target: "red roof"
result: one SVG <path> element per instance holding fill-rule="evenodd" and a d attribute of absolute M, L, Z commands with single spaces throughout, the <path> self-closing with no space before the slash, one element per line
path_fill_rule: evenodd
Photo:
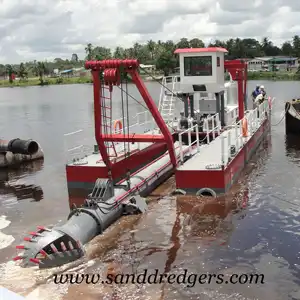
<path fill-rule="evenodd" d="M 225 53 L 229 52 L 224 48 L 218 47 L 209 47 L 207 48 L 191 48 L 177 49 L 173 52 L 176 54 L 181 53 L 195 53 L 212 52 L 221 52 Z"/>

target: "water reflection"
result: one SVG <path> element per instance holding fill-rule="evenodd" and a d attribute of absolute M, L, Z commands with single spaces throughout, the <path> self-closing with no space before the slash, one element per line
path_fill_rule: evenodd
<path fill-rule="evenodd" d="M 285 136 L 286 156 L 293 158 L 299 158 L 300 156 L 300 137 L 297 135 L 289 134 Z"/>
<path fill-rule="evenodd" d="M 24 164 L 17 168 L 9 169 L 0 169 L 0 194 L 5 195 L 12 194 L 19 200 L 30 199 L 34 199 L 31 201 L 41 201 L 43 198 L 43 191 L 41 187 L 37 185 L 24 183 L 20 184 L 16 178 L 21 178 L 37 172 L 42 170 L 44 164 L 43 160 L 39 160 Z"/>

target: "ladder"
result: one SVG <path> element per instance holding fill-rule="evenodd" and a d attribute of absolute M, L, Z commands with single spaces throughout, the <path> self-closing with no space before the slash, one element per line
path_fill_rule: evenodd
<path fill-rule="evenodd" d="M 162 86 L 159 104 L 159 108 L 158 109 L 162 117 L 166 124 L 171 123 L 173 122 L 174 118 L 175 105 L 176 101 L 174 98 L 176 98 L 175 92 L 176 86 L 177 81 L 178 83 L 178 77 L 176 76 L 167 76 L 169 77 L 164 77 L 162 82 Z M 167 87 L 170 86 L 170 88 Z"/>
<path fill-rule="evenodd" d="M 108 87 L 104 86 L 104 84 L 101 84 L 102 88 L 100 102 L 101 109 L 102 127 L 102 133 L 106 135 L 111 135 L 112 133 L 112 93 Z M 105 141 L 104 143 L 107 151 L 108 157 L 117 157 L 117 153 L 115 147 L 114 142 Z"/>

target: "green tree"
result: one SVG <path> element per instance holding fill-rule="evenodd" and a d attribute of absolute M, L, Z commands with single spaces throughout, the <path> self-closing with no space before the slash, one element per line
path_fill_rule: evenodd
<path fill-rule="evenodd" d="M 166 52 L 161 53 L 157 59 L 156 64 L 156 68 L 163 71 L 165 76 L 168 76 L 172 69 L 173 70 L 176 66 L 177 62 L 173 54 L 173 53 L 165 51 Z"/>
<path fill-rule="evenodd" d="M 300 58 L 300 39 L 298 35 L 295 35 L 293 38 L 293 53 L 296 57 Z"/>
<path fill-rule="evenodd" d="M 149 40 L 147 43 L 147 47 L 149 52 L 150 52 L 151 58 L 151 60 L 154 60 L 154 57 L 156 48 L 156 44 L 153 40 Z"/>
<path fill-rule="evenodd" d="M 124 48 L 120 47 L 116 47 L 116 49 L 115 49 L 113 57 L 119 59 L 124 59 L 125 57 L 125 52 Z"/>
<path fill-rule="evenodd" d="M 293 47 L 291 43 L 289 42 L 284 42 L 281 48 L 282 50 L 282 54 L 288 56 L 292 56 L 293 54 Z"/>
<path fill-rule="evenodd" d="M 179 42 L 176 44 L 176 48 L 189 48 L 190 46 L 189 42 L 187 38 L 181 38 Z"/>
<path fill-rule="evenodd" d="M 35 74 L 39 77 L 40 85 L 44 85 L 45 84 L 44 77 L 47 71 L 46 67 L 44 63 L 45 62 L 37 62 L 37 63 L 34 68 Z"/>
<path fill-rule="evenodd" d="M 197 38 L 193 38 L 193 39 L 189 41 L 189 43 L 190 47 L 195 48 L 201 48 L 205 47 L 205 46 L 202 40 L 201 40 Z"/>
<path fill-rule="evenodd" d="M 92 51 L 92 57 L 98 60 L 108 59 L 112 57 L 111 50 L 109 48 L 96 46 Z"/>
<path fill-rule="evenodd" d="M 18 75 L 20 79 L 21 80 L 28 79 L 28 73 L 24 64 L 25 63 L 21 63 L 19 67 Z"/>
<path fill-rule="evenodd" d="M 93 58 L 92 53 L 93 55 L 93 45 L 90 43 L 89 42 L 85 48 L 86 56 L 86 60 L 92 60 Z"/>
<path fill-rule="evenodd" d="M 13 79 L 14 69 L 12 65 L 11 64 L 7 64 L 9 65 L 6 65 L 6 72 L 9 78 L 9 82 L 12 83 L 13 83 Z"/>

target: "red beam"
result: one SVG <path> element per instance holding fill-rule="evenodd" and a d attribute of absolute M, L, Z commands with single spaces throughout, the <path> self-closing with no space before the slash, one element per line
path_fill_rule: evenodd
<path fill-rule="evenodd" d="M 149 93 L 144 83 L 136 70 L 130 70 L 129 73 L 131 76 L 144 101 L 153 117 L 155 121 L 163 135 L 168 148 L 168 150 L 173 167 L 176 168 L 177 164 L 177 161 L 174 148 L 174 144 L 172 136 L 165 122 L 161 116 L 155 103 Z"/>
<path fill-rule="evenodd" d="M 109 60 L 93 61 L 86 61 L 85 64 L 85 68 L 88 69 L 95 70 L 102 70 L 111 68 L 115 68 L 120 69 L 120 67 L 123 67 L 127 69 L 137 69 L 139 66 L 139 61 L 136 59 L 123 59 L 125 60 L 117 59 L 107 59 Z"/>
<path fill-rule="evenodd" d="M 101 129 L 102 125 L 101 110 L 101 84 L 99 76 L 99 71 L 92 71 L 93 81 L 94 104 L 94 110 L 95 132 L 95 138 L 97 142 L 99 149 L 99 151 L 101 155 L 103 160 L 108 168 L 111 169 L 112 164 L 111 163 L 107 153 L 106 147 L 102 138 L 101 140 L 101 133 L 102 135 Z"/>
<path fill-rule="evenodd" d="M 242 70 L 238 70 L 237 74 L 238 88 L 238 116 L 239 120 L 242 120 L 244 117 L 244 94 L 243 77 L 244 73 Z"/>
<path fill-rule="evenodd" d="M 159 135 L 133 134 L 128 134 L 130 135 L 124 134 L 111 134 L 107 135 L 102 135 L 103 140 L 113 142 L 139 142 L 152 143 L 157 142 L 164 143 L 166 142 L 164 137 L 163 135 Z"/>

